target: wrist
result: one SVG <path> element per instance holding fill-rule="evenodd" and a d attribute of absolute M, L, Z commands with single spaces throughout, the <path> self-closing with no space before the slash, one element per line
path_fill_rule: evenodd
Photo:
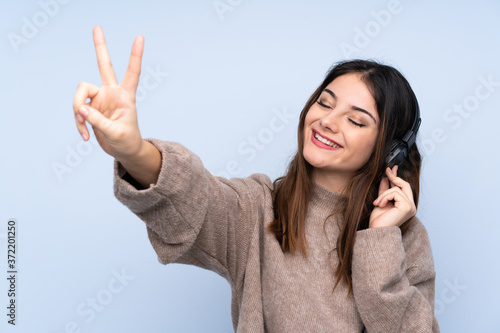
<path fill-rule="evenodd" d="M 134 178 L 143 188 L 147 188 L 152 184 L 156 184 L 161 168 L 162 160 L 160 151 L 150 142 L 143 140 L 140 148 L 137 153 L 117 159 L 132 178 Z"/>
<path fill-rule="evenodd" d="M 115 157 L 120 163 L 125 164 L 129 164 L 132 162 L 139 160 L 146 155 L 148 155 L 146 153 L 148 149 L 147 144 L 149 144 L 150 143 L 144 140 L 142 138 L 133 148 L 129 149 L 126 153 L 116 154 Z"/>

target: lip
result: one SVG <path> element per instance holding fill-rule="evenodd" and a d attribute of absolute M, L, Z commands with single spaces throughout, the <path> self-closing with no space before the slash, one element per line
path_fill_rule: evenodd
<path fill-rule="evenodd" d="M 312 142 L 317 146 L 324 149 L 331 150 L 337 150 L 342 148 L 344 147 L 335 141 L 321 134 L 315 130 L 312 130 L 311 139 Z M 315 133 L 324 138 L 340 146 L 340 148 L 335 148 L 327 145 L 321 142 L 314 137 Z"/>

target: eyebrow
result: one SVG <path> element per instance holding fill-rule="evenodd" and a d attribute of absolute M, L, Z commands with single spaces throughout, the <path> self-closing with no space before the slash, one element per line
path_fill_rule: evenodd
<path fill-rule="evenodd" d="M 359 111 L 364 113 L 371 117 L 374 121 L 376 125 L 377 122 L 376 119 L 374 117 L 371 113 L 364 109 L 353 105 L 352 104 L 351 109 L 352 109 L 356 111 Z M 335 99 L 337 99 L 335 93 L 330 90 L 326 88 L 323 91 L 329 94 Z"/>

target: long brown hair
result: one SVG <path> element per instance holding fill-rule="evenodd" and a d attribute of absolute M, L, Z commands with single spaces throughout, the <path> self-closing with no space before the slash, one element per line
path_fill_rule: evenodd
<path fill-rule="evenodd" d="M 375 101 L 380 120 L 377 139 L 374 150 L 366 164 L 357 171 L 347 183 L 343 192 L 345 196 L 338 202 L 337 211 L 331 211 L 341 215 L 344 221 L 337 243 L 336 249 L 340 261 L 334 273 L 337 278 L 334 289 L 342 279 L 349 287 L 348 295 L 352 290 L 351 267 L 356 231 L 368 228 L 370 215 L 374 207 L 372 203 L 378 196 L 378 187 L 386 167 L 386 157 L 393 140 L 403 138 L 404 134 L 411 128 L 418 109 L 418 103 L 415 95 L 406 79 L 395 68 L 372 61 L 364 60 L 352 60 L 338 63 L 330 68 L 324 80 L 308 100 L 301 113 L 298 128 L 298 149 L 288 168 L 287 173 L 274 181 L 273 200 L 274 220 L 267 229 L 274 233 L 284 252 L 296 253 L 298 251 L 306 255 L 305 219 L 311 191 L 313 167 L 303 157 L 305 117 L 310 108 L 318 99 L 322 91 L 336 78 L 345 74 L 358 73 L 369 89 Z M 398 168 L 398 175 L 411 185 L 415 202 L 418 207 L 419 182 L 421 163 L 421 156 L 415 143 L 409 150 L 407 160 Z M 411 219 L 401 225 L 402 232 L 408 229 Z"/>

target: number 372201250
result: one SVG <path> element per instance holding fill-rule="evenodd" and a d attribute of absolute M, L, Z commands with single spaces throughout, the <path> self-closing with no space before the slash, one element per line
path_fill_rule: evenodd
<path fill-rule="evenodd" d="M 7 255 L 9 269 L 13 269 L 15 267 L 16 259 L 15 254 L 16 254 L 15 250 L 16 246 L 16 228 L 15 221 L 10 221 L 9 220 L 7 229 L 8 233 L 7 235 L 8 249 Z"/>

